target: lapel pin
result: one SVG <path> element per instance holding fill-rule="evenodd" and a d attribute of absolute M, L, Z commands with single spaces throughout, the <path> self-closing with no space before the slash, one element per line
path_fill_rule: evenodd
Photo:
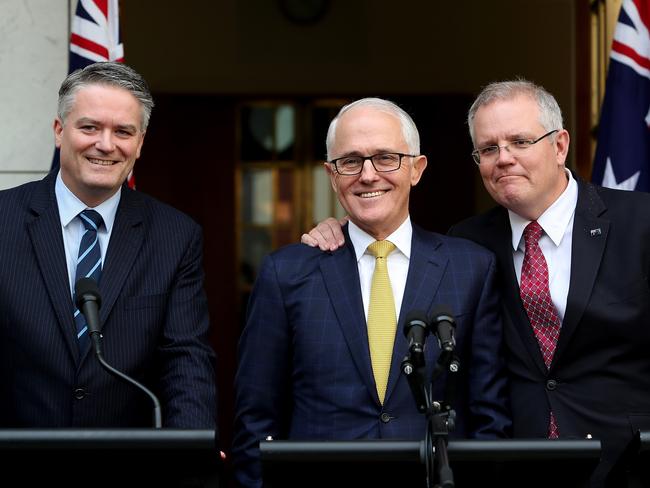
<path fill-rule="evenodd" d="M 596 229 L 591 229 L 590 232 L 591 237 L 593 237 L 598 236 L 602 234 L 602 232 L 600 228 L 594 228 Z"/>

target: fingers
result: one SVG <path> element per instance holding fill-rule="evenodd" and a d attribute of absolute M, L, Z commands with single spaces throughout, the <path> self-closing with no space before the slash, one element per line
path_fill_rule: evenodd
<path fill-rule="evenodd" d="M 341 223 L 333 218 L 328 218 L 320 223 L 308 233 L 301 236 L 301 242 L 312 247 L 318 247 L 323 251 L 334 251 L 343 245 L 345 241 L 341 227 Z"/>

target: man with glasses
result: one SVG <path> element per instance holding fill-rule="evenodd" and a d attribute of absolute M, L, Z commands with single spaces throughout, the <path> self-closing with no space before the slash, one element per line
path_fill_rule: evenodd
<path fill-rule="evenodd" d="M 238 483 L 243 486 L 261 486 L 258 443 L 268 436 L 278 439 L 341 439 L 384 438 L 423 439 L 425 432 L 425 416 L 418 411 L 406 377 L 400 372 L 400 364 L 409 348 L 402 331 L 407 313 L 416 309 L 428 314 L 439 304 L 448 304 L 456 318 L 456 349 L 461 361 L 453 407 L 457 412 L 455 437 L 493 438 L 505 436 L 510 423 L 505 404 L 506 389 L 500 352 L 502 334 L 498 294 L 494 290 L 495 266 L 493 254 L 469 241 L 426 232 L 411 224 L 408 208 L 410 189 L 418 183 L 428 161 L 419 151 L 419 134 L 410 116 L 391 102 L 370 97 L 343 107 L 329 127 L 326 143 L 328 158 L 325 168 L 341 203 L 351 217 L 343 231 L 349 244 L 330 254 L 302 245 L 289 246 L 273 253 L 263 262 L 249 305 L 247 323 L 241 338 L 236 386 L 236 422 L 233 458 Z M 431 337 L 425 350 L 426 377 L 430 379 L 439 351 Z M 433 400 L 443 400 L 447 386 L 445 374 L 433 385 Z"/>
<path fill-rule="evenodd" d="M 554 97 L 542 88 L 524 80 L 493 83 L 484 89 L 469 110 L 468 123 L 475 149 L 472 153 L 486 188 L 500 206 L 486 213 L 452 226 L 451 235 L 469 238 L 496 253 L 503 301 L 504 331 L 509 372 L 514 436 L 519 437 L 599 438 L 604 441 L 605 451 L 602 472 L 606 471 L 635 430 L 650 427 L 650 195 L 605 189 L 577 180 L 565 166 L 570 136 L 563 126 L 561 111 Z M 330 251 L 343 239 L 335 219 L 329 219 L 302 240 Z"/>

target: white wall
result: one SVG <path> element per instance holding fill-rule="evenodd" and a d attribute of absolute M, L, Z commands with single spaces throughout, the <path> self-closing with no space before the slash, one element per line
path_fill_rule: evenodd
<path fill-rule="evenodd" d="M 0 188 L 6 188 L 43 177 L 50 168 L 54 145 L 52 125 L 55 116 L 58 87 L 67 73 L 70 0 L 0 0 Z"/>

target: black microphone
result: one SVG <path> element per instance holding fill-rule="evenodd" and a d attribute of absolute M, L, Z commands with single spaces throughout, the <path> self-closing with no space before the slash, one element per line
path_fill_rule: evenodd
<path fill-rule="evenodd" d="M 449 307 L 444 305 L 438 305 L 431 316 L 431 326 L 438 340 L 438 343 L 441 350 L 447 352 L 453 352 L 456 344 L 454 334 L 456 326 L 455 321 Z"/>
<path fill-rule="evenodd" d="M 101 296 L 96 282 L 90 278 L 80 278 L 75 285 L 75 301 L 77 307 L 86 319 L 86 324 L 88 328 L 88 332 L 96 354 L 102 357 L 101 335 L 99 325 L 99 309 L 101 306 Z"/>
<path fill-rule="evenodd" d="M 93 344 L 95 354 L 102 367 L 112 375 L 135 386 L 149 396 L 153 404 L 154 428 L 161 428 L 161 410 L 160 403 L 156 395 L 143 385 L 132 378 L 116 369 L 106 362 L 103 356 L 102 345 L 101 341 L 103 337 L 100 331 L 99 322 L 99 309 L 101 305 L 101 296 L 96 282 L 90 278 L 80 278 L 75 285 L 75 303 L 80 312 L 84 315 L 89 334 Z"/>
<path fill-rule="evenodd" d="M 430 332 L 429 324 L 425 312 L 418 310 L 413 310 L 407 314 L 403 330 L 404 334 L 408 341 L 409 351 L 411 354 L 411 358 L 415 367 L 421 367 L 424 363 L 424 351 L 426 338 Z"/>

